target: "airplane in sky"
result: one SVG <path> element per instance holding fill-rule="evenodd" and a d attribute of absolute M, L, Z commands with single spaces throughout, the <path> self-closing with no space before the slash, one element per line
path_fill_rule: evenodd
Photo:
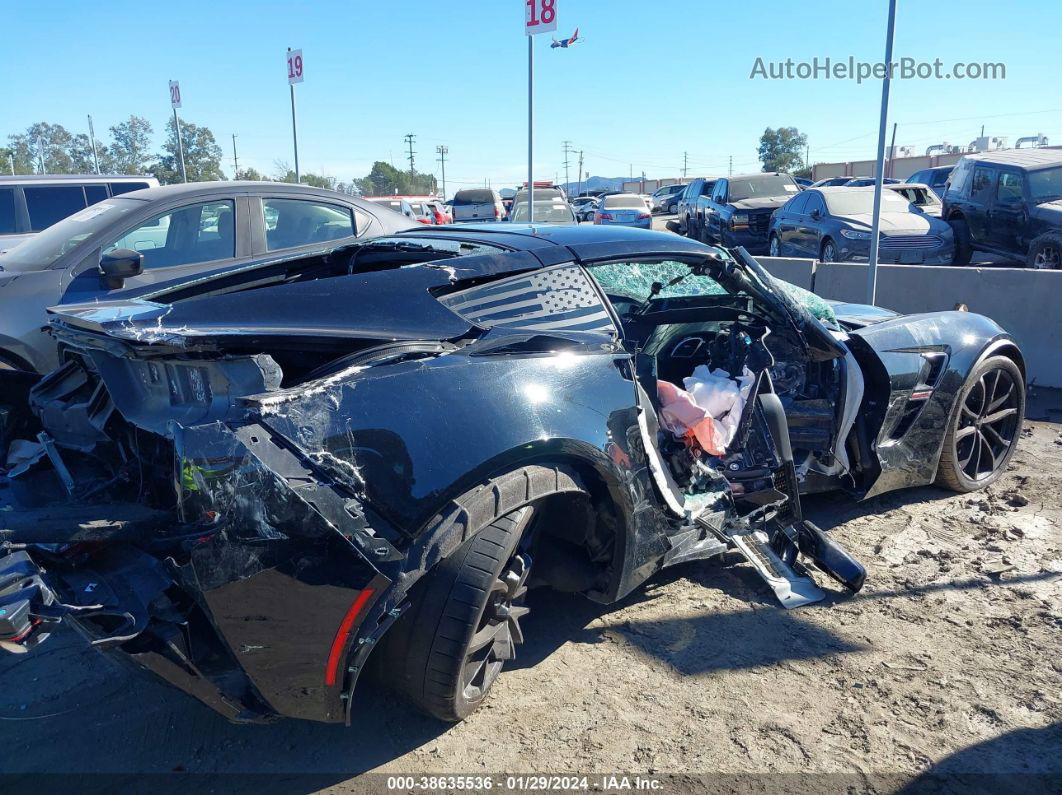
<path fill-rule="evenodd" d="M 578 27 L 570 38 L 558 40 L 554 37 L 551 44 L 551 48 L 567 48 L 576 43 L 579 37 L 579 30 Z"/>

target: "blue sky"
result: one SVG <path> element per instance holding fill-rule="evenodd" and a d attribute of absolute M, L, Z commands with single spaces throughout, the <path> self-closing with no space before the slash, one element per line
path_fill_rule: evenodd
<path fill-rule="evenodd" d="M 74 132 L 86 131 L 86 114 L 91 113 L 98 133 L 132 113 L 149 117 L 159 137 L 169 113 L 167 80 L 180 79 L 184 97 L 183 118 L 211 128 L 226 151 L 225 170 L 231 174 L 231 133 L 237 132 L 240 162 L 271 173 L 275 159 L 292 160 L 284 49 L 303 48 L 307 80 L 297 87 L 301 169 L 346 179 L 364 175 L 378 158 L 406 167 L 403 135 L 414 132 L 417 170 L 437 172 L 435 144 L 448 144 L 447 178 L 450 191 L 467 184 L 509 185 L 526 176 L 526 50 L 522 0 L 376 1 L 182 0 L 176 3 L 8 1 L 3 12 L 5 30 L 24 33 L 5 37 L 6 75 L 0 89 L 0 138 L 42 120 L 61 123 Z M 677 175 L 688 150 L 691 173 L 724 173 L 731 155 L 735 172 L 758 169 L 755 147 L 764 127 L 795 126 L 808 135 L 813 162 L 872 157 L 881 83 L 828 80 L 750 81 L 754 60 L 882 59 L 886 0 L 797 0 L 650 2 L 642 0 L 557 0 L 560 36 L 579 26 L 584 42 L 568 50 L 550 50 L 548 34 L 536 40 L 536 179 L 563 177 L 562 140 L 585 152 L 584 170 L 607 177 L 645 171 L 648 177 Z M 898 122 L 897 144 L 967 143 L 980 133 L 1016 137 L 1041 132 L 1062 144 L 1062 100 L 1057 83 L 1058 36 L 1062 26 L 1062 1 L 1020 0 L 1009 2 L 899 0 L 895 55 L 930 61 L 1004 61 L 1007 80 L 894 80 L 890 120 Z"/>

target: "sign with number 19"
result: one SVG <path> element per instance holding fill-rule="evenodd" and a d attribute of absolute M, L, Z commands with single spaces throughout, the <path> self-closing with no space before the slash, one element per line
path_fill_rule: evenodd
<path fill-rule="evenodd" d="M 532 35 L 553 31 L 557 30 L 556 6 L 557 0 L 525 0 L 525 35 Z"/>
<path fill-rule="evenodd" d="M 287 58 L 287 71 L 289 84 L 293 84 L 303 82 L 304 78 L 303 66 L 304 67 L 302 51 L 300 48 L 295 50 L 288 50 L 286 54 Z"/>

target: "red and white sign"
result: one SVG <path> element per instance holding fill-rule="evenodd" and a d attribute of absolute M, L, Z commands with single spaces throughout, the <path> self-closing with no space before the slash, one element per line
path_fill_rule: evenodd
<path fill-rule="evenodd" d="M 557 31 L 557 17 L 556 10 L 557 0 L 525 0 L 525 34 L 529 36 L 549 32 Z"/>
<path fill-rule="evenodd" d="M 287 72 L 289 84 L 301 83 L 304 79 L 304 65 L 302 51 L 300 48 L 293 50 L 288 50 L 286 54 L 287 62 Z"/>
<path fill-rule="evenodd" d="M 179 85 L 179 81 L 169 81 L 169 87 L 171 106 L 174 109 L 178 109 L 182 107 L 180 86 Z"/>

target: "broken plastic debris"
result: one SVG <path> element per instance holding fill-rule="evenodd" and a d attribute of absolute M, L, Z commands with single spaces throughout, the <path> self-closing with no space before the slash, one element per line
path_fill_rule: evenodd
<path fill-rule="evenodd" d="M 24 473 L 44 456 L 46 451 L 43 445 L 38 442 L 27 440 L 18 439 L 12 441 L 9 446 L 6 462 L 9 477 L 16 477 Z"/>

